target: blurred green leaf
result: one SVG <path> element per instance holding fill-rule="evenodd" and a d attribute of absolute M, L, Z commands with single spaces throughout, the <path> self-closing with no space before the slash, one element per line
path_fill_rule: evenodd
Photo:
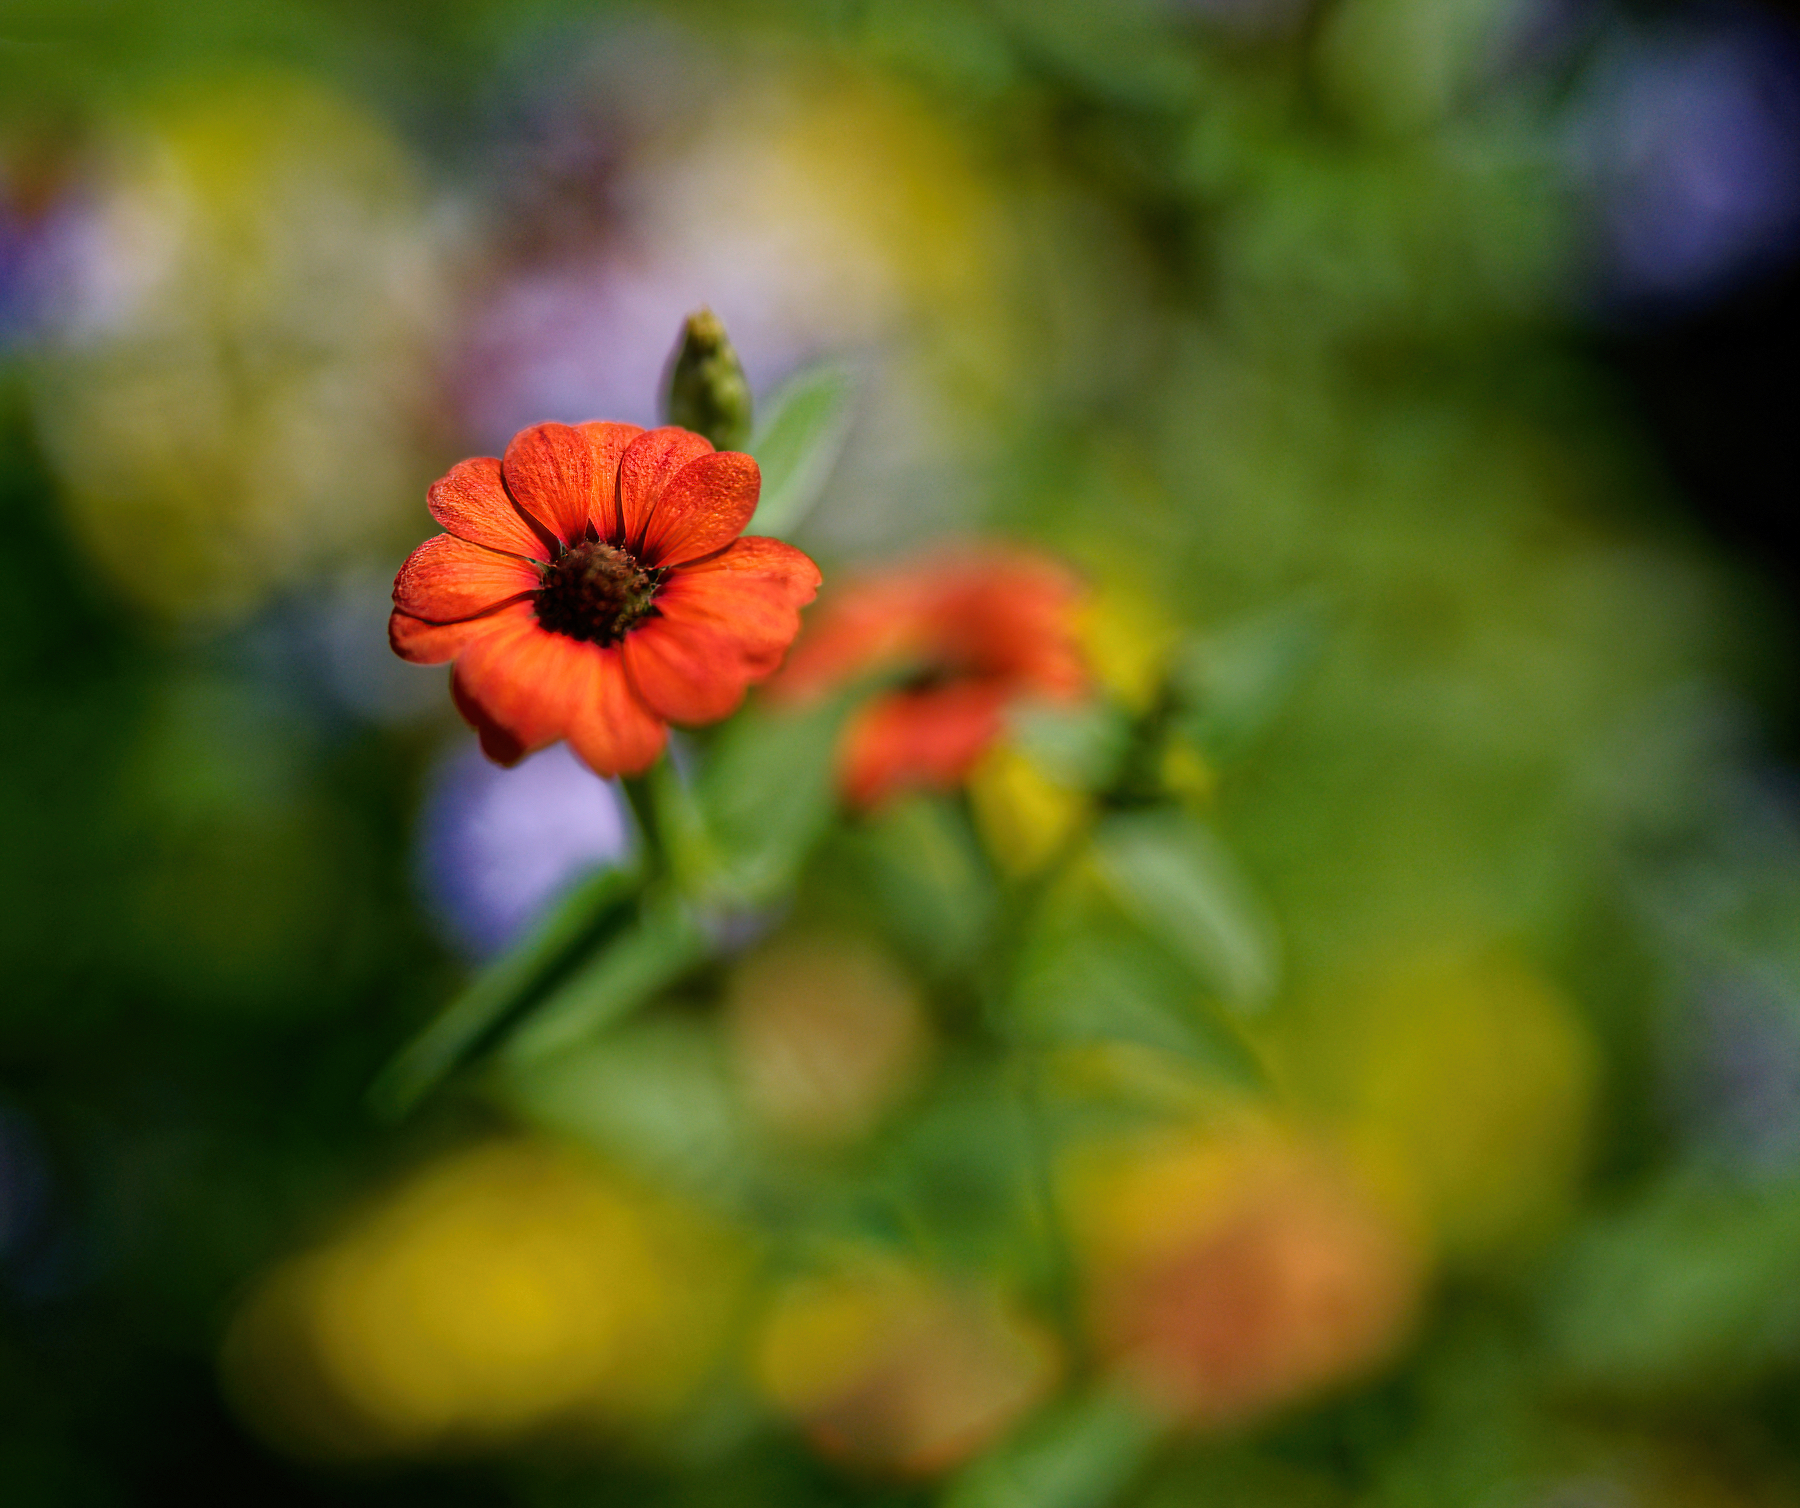
<path fill-rule="evenodd" d="M 699 825 L 695 838 L 705 847 L 700 862 L 712 869 L 711 884 L 737 902 L 759 903 L 774 899 L 791 886 L 806 857 L 826 829 L 837 804 L 833 771 L 838 735 L 851 701 L 845 696 L 797 711 L 776 711 L 759 706 L 734 719 L 720 732 L 694 788 L 694 803 Z"/>
<path fill-rule="evenodd" d="M 484 969 L 458 997 L 387 1065 L 370 1090 L 370 1102 L 383 1117 L 396 1118 L 408 1112 L 419 1099 L 543 992 L 589 948 L 625 924 L 638 881 L 630 871 L 607 870 L 578 885 L 530 930 L 525 938 Z"/>
<path fill-rule="evenodd" d="M 1159 937 L 1194 969 L 1202 982 L 1239 1010 L 1252 1010 L 1266 1004 L 1278 984 L 1277 941 L 1272 924 L 1225 845 L 1203 824 L 1175 811 L 1161 810 L 1118 814 L 1106 819 L 1095 836 L 1095 864 L 1117 903 L 1152 935 Z"/>
<path fill-rule="evenodd" d="M 1277 718 L 1325 647 L 1326 611 L 1316 602 L 1300 602 L 1257 616 L 1193 643 L 1178 659 L 1172 674 L 1173 688 L 1184 711 L 1180 721 L 1185 730 L 1212 758 L 1228 758 L 1241 752 Z"/>
<path fill-rule="evenodd" d="M 1041 1127 L 1024 1095 L 965 1064 L 943 1075 L 931 1096 L 898 1126 L 883 1152 L 877 1187 L 890 1200 L 910 1242 L 942 1265 L 1043 1281 L 1042 1267 L 1050 1245 L 1047 1239 L 1048 1211 L 1039 1171 L 1045 1155 Z"/>
<path fill-rule="evenodd" d="M 998 904 L 992 874 L 963 815 L 946 799 L 920 796 L 894 803 L 859 826 L 838 835 L 839 854 L 851 862 L 856 886 L 872 895 L 876 918 L 901 950 L 929 971 L 948 970 L 974 962 L 993 922 Z"/>
<path fill-rule="evenodd" d="M 1671 1393 L 1690 1396 L 1752 1381 L 1775 1365 L 1789 1366 L 1800 1353 L 1800 1186 L 1790 1183 L 1766 1187 L 1722 1186 L 1711 1169 L 1684 1169 L 1661 1182 L 1634 1203 L 1587 1226 L 1551 1275 L 1548 1307 L 1550 1348 L 1566 1373 L 1582 1384 L 1632 1396 Z"/>
<path fill-rule="evenodd" d="M 818 363 L 791 377 L 771 398 L 748 448 L 763 470 L 760 502 L 746 533 L 787 538 L 804 522 L 821 496 L 844 443 L 853 408 L 856 384 L 848 369 L 834 363 Z"/>
<path fill-rule="evenodd" d="M 1159 942 L 1118 918 L 1109 926 L 1100 918 L 1056 910 L 1029 944 L 1005 1006 L 1007 1035 L 1039 1047 L 1127 1042 L 1174 1054 L 1245 1087 L 1261 1087 L 1266 1079 L 1254 1054 L 1208 1004 L 1188 965 Z"/>
<path fill-rule="evenodd" d="M 630 1014 L 698 963 L 707 951 L 707 937 L 686 905 L 670 896 L 647 897 L 636 919 L 570 977 L 518 1026 L 503 1049 L 502 1058 L 509 1067 L 531 1063 L 569 1048 Z"/>
<path fill-rule="evenodd" d="M 692 1188 L 711 1191 L 740 1184 L 747 1137 L 715 1035 L 692 1019 L 643 1021 L 562 1052 L 531 1059 L 504 1075 L 504 1094 L 514 1109 L 536 1124 L 577 1139 L 649 1175 L 674 1178 Z"/>
<path fill-rule="evenodd" d="M 1099 699 L 1073 706 L 1029 704 L 1012 713 L 1008 727 L 1019 750 L 1058 783 L 1077 789 L 1103 790 L 1112 784 L 1130 749 L 1133 728 L 1127 715 L 1116 705 Z"/>
<path fill-rule="evenodd" d="M 1159 1440 L 1159 1429 L 1133 1401 L 1114 1389 L 1102 1388 L 1041 1414 L 1013 1438 L 975 1462 L 950 1483 L 943 1498 L 944 1508 L 1102 1508 L 1119 1500 L 1142 1471 Z"/>

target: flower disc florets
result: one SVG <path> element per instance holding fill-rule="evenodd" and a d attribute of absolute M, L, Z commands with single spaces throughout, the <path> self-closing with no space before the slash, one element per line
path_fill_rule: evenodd
<path fill-rule="evenodd" d="M 651 612 L 661 573 L 644 569 L 628 552 L 605 543 L 585 542 L 567 551 L 549 566 L 535 600 L 537 621 L 549 631 L 604 646 L 615 643 Z"/>

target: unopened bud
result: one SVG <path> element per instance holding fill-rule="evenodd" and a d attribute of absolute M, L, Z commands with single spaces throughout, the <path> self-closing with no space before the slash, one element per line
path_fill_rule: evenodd
<path fill-rule="evenodd" d="M 711 310 L 704 308 L 686 318 L 681 341 L 670 364 L 666 401 L 667 422 L 702 434 L 721 450 L 740 450 L 749 440 L 752 424 L 752 396 L 750 386 L 721 320 Z"/>

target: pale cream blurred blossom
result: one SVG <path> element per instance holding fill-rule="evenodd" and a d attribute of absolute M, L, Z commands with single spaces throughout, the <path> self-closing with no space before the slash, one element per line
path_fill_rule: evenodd
<path fill-rule="evenodd" d="M 783 1139 L 815 1145 L 839 1144 L 864 1136 L 914 1087 L 930 1045 L 929 1027 L 916 986 L 880 948 L 854 937 L 788 934 L 757 951 L 737 966 L 727 990 L 725 1020 L 732 1067 L 747 1105 L 757 1120 Z"/>
<path fill-rule="evenodd" d="M 233 616 L 324 568 L 387 548 L 393 528 L 417 511 L 443 294 L 436 249 L 412 161 L 379 121 L 320 85 L 271 72 L 197 81 L 111 121 L 94 152 L 84 190 L 89 206 L 60 290 L 56 321 L 35 381 L 37 422 L 82 548 L 109 588 L 139 606 L 173 618 Z"/>

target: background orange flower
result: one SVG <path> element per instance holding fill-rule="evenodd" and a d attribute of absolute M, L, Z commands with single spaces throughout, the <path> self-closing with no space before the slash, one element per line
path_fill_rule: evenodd
<path fill-rule="evenodd" d="M 810 698 L 862 676 L 891 672 L 904 678 L 897 687 L 872 699 L 847 729 L 840 772 L 846 793 L 855 804 L 870 805 L 908 788 L 949 788 L 961 783 L 1002 730 L 1008 706 L 1035 697 L 1063 699 L 1079 694 L 1089 679 L 1075 632 L 1081 585 L 1065 567 L 1042 555 L 987 547 L 925 559 L 851 583 L 827 603 L 781 675 L 777 688 L 786 696 Z"/>

